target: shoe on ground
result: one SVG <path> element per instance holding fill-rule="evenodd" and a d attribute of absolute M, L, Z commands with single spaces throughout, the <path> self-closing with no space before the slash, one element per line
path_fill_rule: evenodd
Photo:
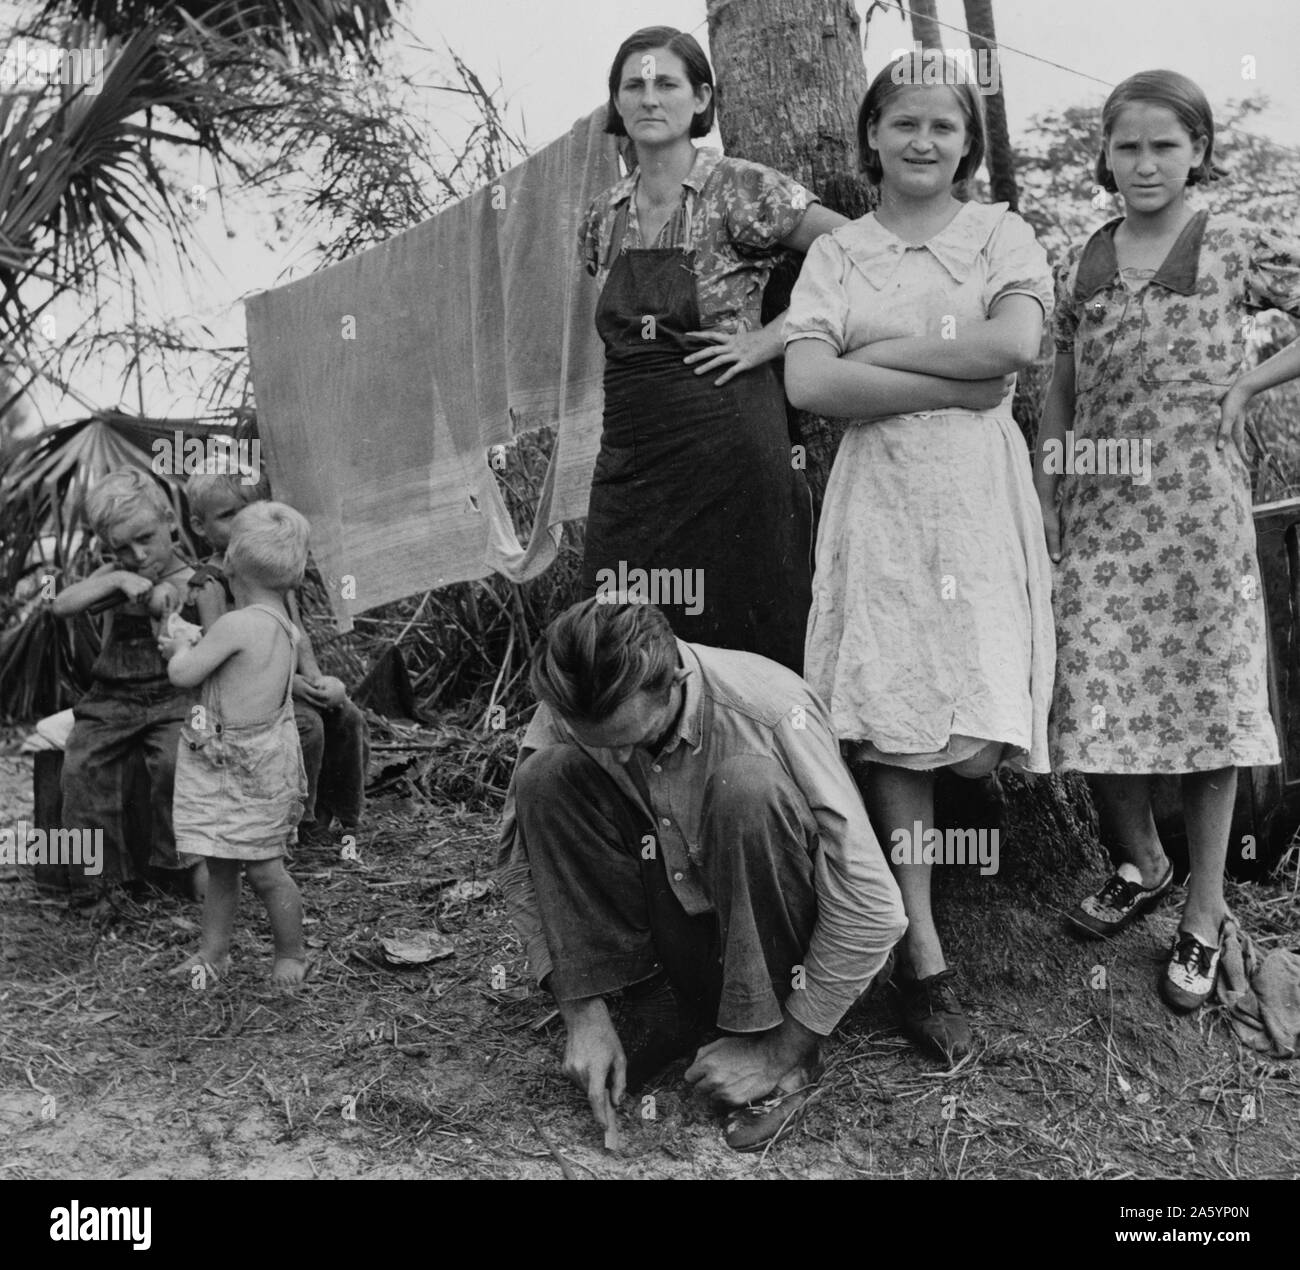
<path fill-rule="evenodd" d="M 340 847 L 340 838 L 330 827 L 328 823 L 320 820 L 300 823 L 297 828 L 297 846 L 304 850 L 326 850 L 337 853 Z"/>
<path fill-rule="evenodd" d="M 1115 935 L 1140 917 L 1154 909 L 1169 892 L 1173 884 L 1173 864 L 1169 864 L 1163 877 L 1153 888 L 1143 888 L 1140 870 L 1132 864 L 1123 863 L 1095 894 L 1086 897 L 1065 916 L 1074 927 L 1091 936 L 1104 937 Z"/>
<path fill-rule="evenodd" d="M 1165 1003 L 1178 1012 L 1189 1013 L 1197 1009 L 1207 1001 L 1214 989 L 1222 950 L 1223 926 L 1221 923 L 1218 941 L 1213 946 L 1202 943 L 1194 934 L 1181 928 L 1176 932 L 1159 986 L 1160 994 Z"/>
<path fill-rule="evenodd" d="M 969 1052 L 973 1044 L 973 1035 L 953 985 L 955 971 L 950 968 L 922 979 L 896 977 L 895 985 L 899 994 L 904 1034 L 922 1051 L 951 1062 Z"/>
<path fill-rule="evenodd" d="M 788 1136 L 800 1123 L 817 1090 L 824 1069 L 817 1055 L 810 1064 L 787 1075 L 769 1095 L 730 1112 L 725 1120 L 724 1139 L 731 1149 L 744 1153 L 762 1150 Z"/>

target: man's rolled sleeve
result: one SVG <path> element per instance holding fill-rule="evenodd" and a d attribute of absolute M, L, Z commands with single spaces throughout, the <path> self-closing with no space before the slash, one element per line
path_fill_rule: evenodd
<path fill-rule="evenodd" d="M 785 1003 L 790 1016 L 816 1034 L 830 1035 L 845 1013 L 884 966 L 890 951 L 906 931 L 907 923 L 901 897 L 852 778 L 842 760 L 825 710 L 814 697 L 798 718 L 788 717 L 778 726 L 776 741 L 781 758 L 806 800 L 819 828 L 819 845 L 813 870 L 818 914 L 804 961 L 804 986 L 791 992 Z"/>

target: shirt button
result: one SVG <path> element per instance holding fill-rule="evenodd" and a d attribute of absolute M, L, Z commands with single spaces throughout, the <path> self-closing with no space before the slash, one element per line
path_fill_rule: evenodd
<path fill-rule="evenodd" d="M 679 882 L 683 880 L 683 873 L 679 872 L 675 872 L 673 875 L 673 880 Z"/>
<path fill-rule="evenodd" d="M 652 771 L 659 774 L 662 770 L 661 766 L 657 764 L 652 766 Z"/>
<path fill-rule="evenodd" d="M 669 818 L 665 817 L 661 819 L 661 824 L 666 827 L 668 827 L 671 825 L 671 821 Z"/>

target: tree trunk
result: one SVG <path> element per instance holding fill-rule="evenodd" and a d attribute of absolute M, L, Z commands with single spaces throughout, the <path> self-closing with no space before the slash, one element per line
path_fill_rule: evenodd
<path fill-rule="evenodd" d="M 1014 156 L 1009 136 L 1001 66 L 998 62 L 997 91 L 985 97 L 987 140 L 986 158 L 992 201 L 1008 203 L 1013 211 L 1018 210 L 1018 190 L 1015 178 Z M 963 0 L 971 49 L 978 54 L 981 49 L 989 49 L 989 56 L 996 59 L 997 49 L 992 0 Z"/>
<path fill-rule="evenodd" d="M 719 126 L 727 153 L 766 164 L 801 180 L 835 209 L 855 218 L 868 210 L 867 191 L 857 175 L 855 123 L 866 82 L 857 15 L 850 0 L 708 0 L 710 47 L 718 81 Z M 946 869 L 940 887 L 950 895 L 945 923 L 963 954 L 985 963 L 975 976 L 996 975 L 1009 965 L 1023 966 L 1031 976 L 1050 963 L 1052 945 L 1059 942 L 1051 909 L 1062 907 L 1080 892 L 1080 872 L 1104 868 L 1104 858 L 1097 845 L 1095 817 L 1084 781 L 1053 776 L 1029 781 L 1020 778 L 974 783 L 941 777 L 937 800 L 941 823 L 973 828 L 987 818 L 1000 827 L 1004 846 L 1000 868 L 1007 885 L 996 887 L 972 870 Z M 818 504 L 845 422 L 797 414 L 807 452 L 807 474 Z M 798 266 L 775 275 L 765 298 L 765 321 L 784 307 Z M 934 43 L 938 33 L 932 3 L 911 5 L 915 38 Z"/>
<path fill-rule="evenodd" d="M 867 87 L 856 11 L 851 0 L 744 0 L 708 0 L 709 42 L 717 83 L 718 120 L 725 150 L 734 156 L 765 164 L 802 182 L 820 196 L 825 205 L 851 218 L 858 218 L 873 206 L 869 190 L 857 171 L 856 114 Z M 803 460 L 818 517 L 830 468 L 846 423 L 788 408 L 792 440 L 804 447 Z M 763 318 L 765 324 L 785 309 L 802 260 L 796 253 L 788 253 L 775 270 L 764 295 Z"/>
<path fill-rule="evenodd" d="M 913 0 L 905 6 L 910 12 L 914 40 L 919 41 L 924 48 L 943 48 L 942 28 L 938 24 L 937 13 L 937 0 Z"/>

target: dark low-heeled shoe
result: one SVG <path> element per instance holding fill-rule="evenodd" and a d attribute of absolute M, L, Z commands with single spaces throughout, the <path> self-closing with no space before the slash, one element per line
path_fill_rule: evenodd
<path fill-rule="evenodd" d="M 949 968 L 922 979 L 895 978 L 895 986 L 899 994 L 904 1034 L 922 1051 L 951 1062 L 969 1052 L 973 1044 L 973 1034 L 953 985 L 955 971 Z"/>

